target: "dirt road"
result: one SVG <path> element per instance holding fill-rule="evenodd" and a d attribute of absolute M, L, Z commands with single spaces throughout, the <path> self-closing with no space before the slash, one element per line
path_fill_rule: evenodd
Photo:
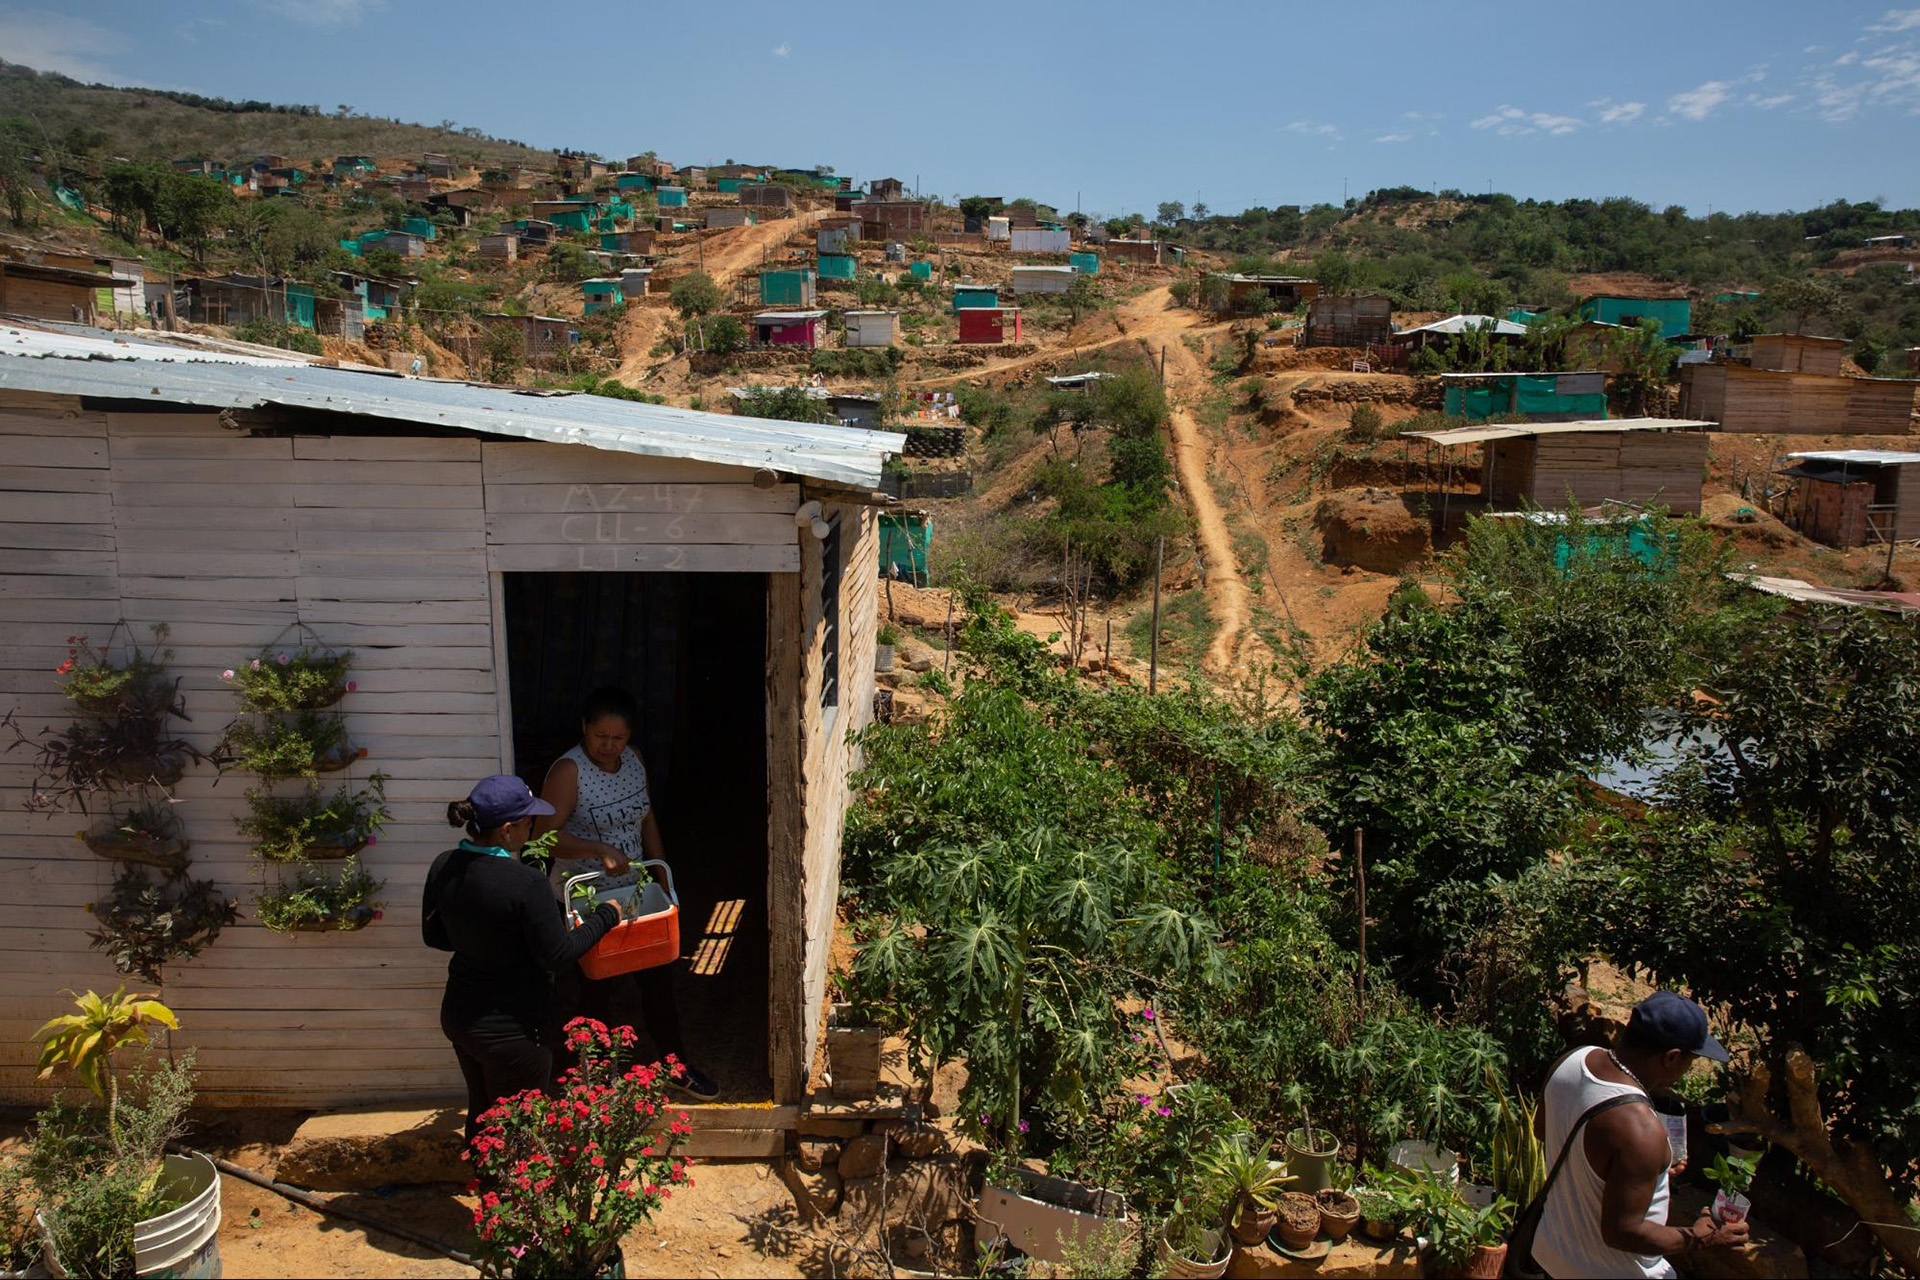
<path fill-rule="evenodd" d="M 1164 359 L 1164 377 L 1170 403 L 1170 434 L 1176 476 L 1191 512 L 1204 568 L 1209 607 L 1217 630 L 1202 665 L 1218 676 L 1235 671 L 1243 646 L 1261 643 L 1249 628 L 1250 593 L 1238 570 L 1225 517 L 1211 482 L 1209 460 L 1211 448 L 1190 407 L 1207 392 L 1205 372 L 1183 339 L 1195 326 L 1195 313 L 1168 310 L 1168 290 L 1161 288 L 1132 299 L 1121 308 L 1121 325 L 1127 336 L 1138 340 L 1155 360 Z"/>
<path fill-rule="evenodd" d="M 822 209 L 803 213 L 793 219 L 775 219 L 752 225 L 724 230 L 705 237 L 701 245 L 684 248 L 673 260 L 675 266 L 698 269 L 704 255 L 705 270 L 728 295 L 739 276 L 758 267 L 769 252 L 777 250 L 796 229 L 804 229 L 826 214 Z M 620 348 L 624 355 L 615 377 L 629 385 L 642 386 L 663 361 L 651 353 L 665 331 L 673 313 L 664 305 L 644 305 L 631 308 L 620 336 Z"/>

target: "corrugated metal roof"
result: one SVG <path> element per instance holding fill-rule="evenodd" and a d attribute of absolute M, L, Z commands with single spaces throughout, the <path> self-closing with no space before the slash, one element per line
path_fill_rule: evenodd
<path fill-rule="evenodd" d="M 1443 380 L 1490 380 L 1528 378 L 1604 375 L 1603 370 L 1566 370 L 1550 372 L 1524 371 L 1511 371 L 1466 373 L 1448 372 L 1437 375 Z"/>
<path fill-rule="evenodd" d="M 1791 578 L 1733 574 L 1734 578 L 1759 591 L 1803 602 L 1870 608 L 1891 612 L 1920 612 L 1920 593 L 1878 592 L 1826 587 Z"/>
<path fill-rule="evenodd" d="M 1524 336 L 1528 331 L 1526 326 L 1488 315 L 1470 314 L 1458 314 L 1401 332 L 1409 334 L 1423 332 L 1455 335 L 1464 333 L 1468 329 L 1478 329 L 1491 326 L 1494 334 L 1501 336 Z"/>
<path fill-rule="evenodd" d="M 1824 451 L 1799 451 L 1787 453 L 1788 457 L 1830 462 L 1881 465 L 1894 465 L 1920 463 L 1920 452 L 1910 452 L 1882 450 L 1849 449 Z"/>
<path fill-rule="evenodd" d="M 285 360 L 182 348 L 88 331 L 54 332 L 17 326 L 0 329 L 0 389 L 233 409 L 278 405 L 643 455 L 776 470 L 847 485 L 877 487 L 883 460 L 905 448 L 904 434 L 756 419 L 582 394 L 532 395 L 460 382 L 394 377 Z"/>
<path fill-rule="evenodd" d="M 1507 424 L 1447 429 L 1427 432 L 1406 432 L 1406 436 L 1448 446 L 1465 445 L 1506 438 L 1547 435 L 1590 433 L 1616 433 L 1651 430 L 1704 429 L 1714 424 L 1699 420 L 1637 418 L 1591 420 L 1549 423 Z"/>

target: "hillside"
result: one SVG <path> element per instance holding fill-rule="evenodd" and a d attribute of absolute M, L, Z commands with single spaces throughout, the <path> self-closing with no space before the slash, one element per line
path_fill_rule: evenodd
<path fill-rule="evenodd" d="M 553 153 L 471 132 L 369 117 L 328 114 L 318 107 L 204 99 L 160 91 L 87 84 L 17 64 L 0 62 L 0 117 L 32 116 L 62 151 L 82 153 L 65 157 L 84 170 L 104 155 L 154 161 L 201 153 L 229 158 L 267 152 L 285 154 L 301 163 L 336 154 L 409 155 L 431 150 L 474 163 L 547 163 Z"/>

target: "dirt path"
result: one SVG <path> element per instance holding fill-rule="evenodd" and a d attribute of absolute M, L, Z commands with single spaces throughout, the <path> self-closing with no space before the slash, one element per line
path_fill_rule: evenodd
<path fill-rule="evenodd" d="M 1205 567 L 1205 589 L 1217 631 L 1202 665 L 1218 676 L 1236 671 L 1243 647 L 1261 643 L 1249 628 L 1250 593 L 1239 572 L 1226 519 L 1209 477 L 1211 447 L 1190 406 L 1207 392 L 1205 372 L 1183 338 L 1192 325 L 1186 314 L 1166 313 L 1167 291 L 1161 288 L 1132 301 L 1126 309 L 1139 308 L 1138 325 L 1122 323 L 1156 359 L 1164 358 L 1164 377 L 1170 400 L 1170 431 L 1175 472 L 1195 522 L 1196 536 Z"/>
<path fill-rule="evenodd" d="M 778 249 L 795 230 L 807 228 L 825 214 L 825 209 L 804 212 L 793 219 L 777 219 L 718 232 L 703 241 L 705 270 L 728 296 L 740 275 L 757 267 L 769 252 Z M 663 362 L 652 354 L 672 316 L 671 308 L 661 305 L 648 305 L 632 308 L 619 339 L 624 357 L 614 376 L 630 385 L 643 385 Z M 675 266 L 699 267 L 703 248 L 691 245 L 674 258 Z"/>

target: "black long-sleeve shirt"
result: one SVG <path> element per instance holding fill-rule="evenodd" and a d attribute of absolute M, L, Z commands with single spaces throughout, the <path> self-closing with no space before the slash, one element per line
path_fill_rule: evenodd
<path fill-rule="evenodd" d="M 444 1007 L 462 1018 L 500 1012 L 538 1023 L 552 1000 L 552 977 L 576 962 L 621 919 L 612 903 L 604 904 L 571 929 L 544 876 L 519 861 L 456 847 L 437 856 L 425 881 L 421 932 L 426 946 L 451 952 Z"/>

